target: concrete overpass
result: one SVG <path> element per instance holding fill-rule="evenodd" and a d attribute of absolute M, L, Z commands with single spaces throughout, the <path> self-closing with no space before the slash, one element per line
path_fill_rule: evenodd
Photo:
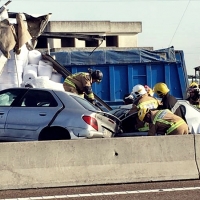
<path fill-rule="evenodd" d="M 101 44 L 101 47 L 137 47 L 138 43 L 138 37 L 137 39 L 138 33 L 142 33 L 142 22 L 122 22 L 100 21 L 50 21 L 46 27 L 44 31 L 51 32 L 69 33 L 74 34 L 72 33 L 81 34 L 95 34 L 99 35 L 106 36 L 106 40 Z M 49 43 L 50 48 L 55 48 L 72 47 L 79 48 L 90 47 L 94 47 L 98 46 L 100 41 L 89 41 L 79 40 L 75 38 L 65 38 L 59 39 L 43 38 L 39 38 L 38 44 L 37 48 L 47 48 Z"/>

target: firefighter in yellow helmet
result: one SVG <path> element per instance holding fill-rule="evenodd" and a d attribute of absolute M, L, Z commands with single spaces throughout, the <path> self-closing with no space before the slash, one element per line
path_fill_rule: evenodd
<path fill-rule="evenodd" d="M 188 130 L 189 130 L 188 126 L 184 120 L 180 117 L 174 114 L 169 110 L 168 109 L 160 110 L 151 110 L 147 108 L 141 108 L 138 113 L 138 117 L 141 121 L 150 123 L 149 124 L 149 127 L 148 136 L 153 136 L 157 134 L 168 135 L 183 135 L 188 134 Z"/>
<path fill-rule="evenodd" d="M 153 91 L 158 95 L 158 97 L 162 98 L 161 103 L 161 105 L 157 108 L 160 109 L 168 109 L 173 113 L 177 115 L 183 119 L 185 120 L 185 117 L 181 109 L 180 105 L 175 97 L 169 93 L 170 91 L 168 87 L 165 83 L 161 82 L 158 83 L 154 85 Z"/>
<path fill-rule="evenodd" d="M 96 82 L 99 83 L 101 82 L 103 77 L 103 73 L 99 70 L 94 70 L 93 72 L 90 68 L 88 71 L 89 72 L 81 72 L 73 74 L 67 77 L 64 81 L 63 86 L 65 91 L 75 93 L 81 96 L 86 98 L 89 101 L 94 104 L 95 103 L 94 96 L 92 89 L 92 84 Z"/>
<path fill-rule="evenodd" d="M 192 82 L 189 87 L 187 91 L 188 95 L 188 98 L 185 100 L 188 100 L 190 103 L 191 104 L 197 108 L 200 109 L 200 91 L 199 86 L 196 82 Z"/>
<path fill-rule="evenodd" d="M 189 87 L 190 88 L 195 88 L 199 87 L 197 83 L 196 82 L 192 82 Z"/>

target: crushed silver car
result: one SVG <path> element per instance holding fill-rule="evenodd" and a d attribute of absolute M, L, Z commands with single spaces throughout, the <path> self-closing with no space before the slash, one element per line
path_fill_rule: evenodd
<path fill-rule="evenodd" d="M 114 116 L 108 113 L 101 111 L 91 103 L 75 94 L 69 93 L 62 91 L 48 89 L 22 88 L 11 88 L 0 91 L 0 141 L 21 141 L 44 140 L 60 140 L 84 138 L 95 138 L 112 137 L 112 135 L 120 130 L 120 121 Z"/>

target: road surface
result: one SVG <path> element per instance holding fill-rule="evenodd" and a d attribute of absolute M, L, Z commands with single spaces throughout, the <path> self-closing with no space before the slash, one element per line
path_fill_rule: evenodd
<path fill-rule="evenodd" d="M 132 199 L 141 200 L 145 200 L 149 199 L 156 200 L 167 200 L 171 199 L 176 200 L 186 200 L 190 199 L 195 200 L 200 200 L 200 180 L 190 180 L 188 181 L 178 181 L 164 182 L 142 183 L 127 184 L 107 185 L 75 187 L 52 188 L 40 189 L 13 190 L 0 191 L 0 200 L 4 199 L 17 200 L 38 200 L 42 199 L 63 200 L 109 200 L 134 200 Z"/>

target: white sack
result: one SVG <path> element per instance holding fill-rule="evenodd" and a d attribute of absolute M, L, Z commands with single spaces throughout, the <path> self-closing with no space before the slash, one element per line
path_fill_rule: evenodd
<path fill-rule="evenodd" d="M 30 64 L 26 66 L 25 66 L 23 74 L 23 82 L 25 82 L 25 84 L 28 80 L 35 79 L 37 76 L 37 68 L 38 66 L 34 64 Z"/>
<path fill-rule="evenodd" d="M 41 52 L 40 52 L 37 50 L 31 50 L 33 51 L 29 51 L 28 58 L 28 63 L 31 64 L 37 64 L 38 65 L 40 60 L 41 60 L 42 57 Z"/>
<path fill-rule="evenodd" d="M 47 60 L 40 60 L 39 63 L 39 65 L 48 65 L 53 66 L 53 63 Z"/>
<path fill-rule="evenodd" d="M 51 79 L 50 80 L 58 83 L 62 83 L 61 82 L 62 75 L 58 73 L 53 72 L 51 76 Z"/>
<path fill-rule="evenodd" d="M 44 65 L 40 63 L 39 62 L 38 69 L 38 76 L 45 76 L 49 77 L 50 80 L 51 78 L 51 76 L 53 71 L 53 67 L 51 65 L 45 64 Z"/>
<path fill-rule="evenodd" d="M 61 83 L 57 83 L 53 81 L 49 80 L 48 81 L 45 77 L 41 77 L 39 76 L 34 79 L 27 81 L 25 85 L 24 83 L 20 86 L 25 87 L 26 85 L 27 84 L 28 84 L 32 86 L 34 88 L 45 88 L 57 90 L 61 90 L 64 91 L 63 84 Z"/>

